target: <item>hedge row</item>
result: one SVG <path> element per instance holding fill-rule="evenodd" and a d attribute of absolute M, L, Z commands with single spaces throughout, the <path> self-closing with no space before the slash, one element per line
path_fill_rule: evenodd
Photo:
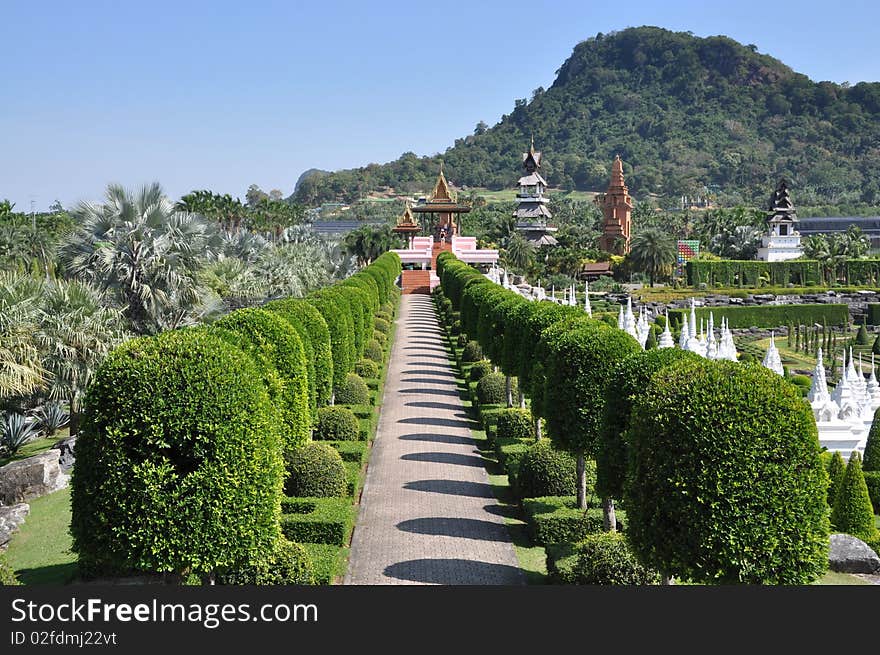
<path fill-rule="evenodd" d="M 522 501 L 531 537 L 536 544 L 545 545 L 563 542 L 574 542 L 579 541 L 590 534 L 604 531 L 604 517 L 602 508 L 577 509 L 575 496 L 534 497 Z M 619 510 L 617 514 L 619 530 L 623 530 L 626 523 L 626 513 Z"/>
<path fill-rule="evenodd" d="M 702 284 L 724 286 L 758 287 L 762 284 L 776 286 L 807 286 L 822 285 L 826 283 L 820 263 L 815 260 L 803 260 L 799 259 L 777 262 L 734 260 L 706 261 L 691 261 L 686 264 L 687 281 L 690 286 L 696 286 Z M 880 280 L 880 259 L 854 259 L 844 262 L 844 276 L 849 285 L 877 285 Z"/>
<path fill-rule="evenodd" d="M 731 328 L 748 328 L 753 326 L 761 328 L 772 328 L 782 326 L 824 324 L 830 326 L 845 326 L 851 321 L 847 304 L 798 304 L 793 305 L 729 306 L 724 308 L 712 307 L 703 307 L 695 309 L 696 319 L 708 319 L 711 311 L 717 326 L 723 318 L 727 319 Z M 676 309 L 669 311 L 670 324 L 680 330 L 683 321 L 689 319 L 691 309 Z"/>
<path fill-rule="evenodd" d="M 298 498 L 282 500 L 281 530 L 289 540 L 301 543 L 330 544 L 338 546 L 348 546 L 356 514 L 355 509 L 349 498 Z"/>

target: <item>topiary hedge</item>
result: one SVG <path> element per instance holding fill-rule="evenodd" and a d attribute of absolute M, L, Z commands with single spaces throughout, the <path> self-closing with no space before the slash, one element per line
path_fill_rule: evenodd
<path fill-rule="evenodd" d="M 507 398 L 506 389 L 506 380 L 505 376 L 499 373 L 491 373 L 483 377 L 477 382 L 476 392 L 478 400 L 480 404 L 496 404 L 505 403 Z"/>
<path fill-rule="evenodd" d="M 285 538 L 280 538 L 273 552 L 269 556 L 234 568 L 224 573 L 218 577 L 218 583 L 228 585 L 257 585 L 261 586 L 276 585 L 310 585 L 315 583 L 313 565 L 309 554 L 302 545 L 289 541 Z"/>
<path fill-rule="evenodd" d="M 376 341 L 377 341 L 383 349 L 386 346 L 388 341 L 388 336 L 383 333 L 378 331 L 374 331 L 372 337 Z"/>
<path fill-rule="evenodd" d="M 335 300 L 325 296 L 321 297 L 313 295 L 306 298 L 306 301 L 317 309 L 327 325 L 331 341 L 332 372 L 333 376 L 332 381 L 334 387 L 343 383 L 347 374 L 353 370 L 355 359 L 354 343 L 351 332 L 352 328 L 345 320 L 343 311 Z"/>
<path fill-rule="evenodd" d="M 377 363 L 382 363 L 384 360 L 384 351 L 382 346 L 376 339 L 370 339 L 366 344 L 363 353 L 364 357 Z"/>
<path fill-rule="evenodd" d="M 319 442 L 310 442 L 285 455 L 288 476 L 284 486 L 285 495 L 297 497 L 334 497 L 346 495 L 346 469 L 338 451 L 326 444 Z"/>
<path fill-rule="evenodd" d="M 360 439 L 360 426 L 357 418 L 350 408 L 339 406 L 331 406 L 317 409 L 313 438 L 322 441 L 356 441 Z"/>
<path fill-rule="evenodd" d="M 286 299 L 272 301 L 263 306 L 265 310 L 275 312 L 294 326 L 300 333 L 301 339 L 303 331 L 307 333 L 313 359 L 311 372 L 314 377 L 315 401 L 318 407 L 329 405 L 331 400 L 333 383 L 333 360 L 330 331 L 324 318 L 315 306 L 302 299 Z"/>
<path fill-rule="evenodd" d="M 708 320 L 710 312 L 714 315 L 715 323 L 719 324 L 722 318 L 727 319 L 731 328 L 748 328 L 754 326 L 761 328 L 772 328 L 780 326 L 824 324 L 830 326 L 846 326 L 850 321 L 848 305 L 844 304 L 793 304 L 789 305 L 768 305 L 712 307 L 702 307 L 695 310 L 698 322 L 701 317 Z M 668 311 L 670 322 L 674 328 L 680 329 L 683 321 L 690 317 L 690 309 L 676 309 Z"/>
<path fill-rule="evenodd" d="M 370 359 L 363 359 L 358 361 L 355 367 L 355 374 L 363 378 L 378 378 L 380 373 L 379 367 L 378 363 Z"/>
<path fill-rule="evenodd" d="M 472 340 L 467 343 L 462 352 L 462 362 L 468 363 L 482 361 L 484 357 L 482 349 L 478 342 Z"/>
<path fill-rule="evenodd" d="M 235 332 L 248 341 L 251 347 L 266 354 L 274 365 L 284 385 L 282 396 L 283 405 L 282 416 L 285 426 L 283 434 L 287 448 L 293 448 L 307 441 L 310 435 L 311 421 L 309 409 L 309 390 L 304 348 L 296 331 L 289 323 L 273 312 L 252 308 L 247 308 L 232 312 L 214 323 L 215 327 Z"/>
<path fill-rule="evenodd" d="M 880 471 L 880 420 L 877 419 L 880 414 L 880 407 L 875 412 L 873 420 L 866 442 L 863 457 L 862 467 L 864 471 Z"/>
<path fill-rule="evenodd" d="M 576 560 L 571 572 L 571 583 L 585 585 L 643 585 L 658 584 L 661 578 L 657 573 L 642 566 L 633 554 L 624 535 L 617 532 L 603 532 L 587 535 L 582 541 L 575 545 Z"/>
<path fill-rule="evenodd" d="M 873 513 L 876 515 L 880 514 L 880 471 L 863 471 L 863 475 L 868 491 L 869 497 L 871 501 L 873 509 Z"/>
<path fill-rule="evenodd" d="M 861 459 L 858 452 L 853 452 L 848 462 L 844 476 L 836 495 L 831 516 L 831 523 L 834 530 L 852 535 L 861 539 L 873 539 L 876 535 L 877 529 L 875 525 L 873 510 L 868 488 L 861 467 Z"/>
<path fill-rule="evenodd" d="M 478 382 L 479 380 L 493 372 L 493 368 L 492 363 L 488 360 L 479 360 L 481 361 L 474 362 L 470 368 L 469 373 L 469 379 L 474 382 Z"/>
<path fill-rule="evenodd" d="M 386 334 L 390 333 L 390 323 L 382 318 L 374 318 L 374 329 Z"/>
<path fill-rule="evenodd" d="M 761 366 L 704 360 L 676 362 L 654 378 L 635 403 L 628 437 L 632 455 L 624 495 L 630 521 L 627 534 L 637 555 L 644 564 L 663 573 L 700 582 L 727 583 L 804 584 L 817 578 L 828 566 L 829 529 L 826 497 L 827 475 L 821 461 L 816 424 L 810 408 L 792 385 L 780 384 L 779 376 Z"/>
<path fill-rule="evenodd" d="M 523 498 L 551 496 L 567 496 L 576 494 L 577 478 L 576 463 L 573 457 L 568 453 L 554 449 L 547 439 L 531 445 L 527 451 L 519 460 L 516 479 L 518 495 Z M 595 483 L 595 465 L 590 467 L 592 475 L 587 475 L 587 486 L 592 487 Z"/>
<path fill-rule="evenodd" d="M 335 399 L 337 404 L 348 405 L 365 405 L 370 403 L 370 396 L 368 387 L 362 378 L 357 375 L 352 373 L 347 375 L 343 385 L 335 389 Z"/>
<path fill-rule="evenodd" d="M 279 536 L 278 507 L 284 475 L 278 412 L 269 399 L 256 363 L 243 352 L 204 330 L 181 330 L 129 341 L 115 349 L 98 368 L 86 396 L 85 409 L 77 442 L 77 462 L 71 482 L 73 552 L 78 554 L 82 575 L 117 575 L 136 571 L 212 573 L 245 561 L 257 560 L 272 550 Z"/>
<path fill-rule="evenodd" d="M 528 409 L 520 408 L 506 408 L 498 414 L 495 430 L 495 437 L 501 439 L 535 439 L 535 433 L 533 419 L 531 413 Z M 548 493 L 540 495 L 560 495 L 553 493 Z"/>
<path fill-rule="evenodd" d="M 833 510 L 838 491 L 842 484 L 846 469 L 846 465 L 839 451 L 835 451 L 832 455 L 827 468 L 828 476 L 828 489 L 827 498 L 828 504 Z"/>

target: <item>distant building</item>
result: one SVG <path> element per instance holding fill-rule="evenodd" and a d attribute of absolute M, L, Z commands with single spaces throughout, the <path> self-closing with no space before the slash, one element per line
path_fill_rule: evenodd
<path fill-rule="evenodd" d="M 851 226 L 859 227 L 862 232 L 870 241 L 872 249 L 880 249 L 880 217 L 826 217 L 800 218 L 798 230 L 802 236 L 809 236 L 819 234 L 826 234 L 843 233 Z"/>
<path fill-rule="evenodd" d="M 606 193 L 597 195 L 594 200 L 601 208 L 604 216 L 602 229 L 603 233 L 599 239 L 599 248 L 603 251 L 618 255 L 626 255 L 630 250 L 631 218 L 633 203 L 625 184 L 621 158 L 617 155 L 612 165 L 612 173 L 610 182 Z"/>
<path fill-rule="evenodd" d="M 554 246 L 558 244 L 552 233 L 557 231 L 556 227 L 548 225 L 548 220 L 552 218 L 552 214 L 547 206 L 549 199 L 543 196 L 547 186 L 546 182 L 539 172 L 542 156 L 542 152 L 534 150 L 534 142 L 532 138 L 529 151 L 522 155 L 525 175 L 518 180 L 517 206 L 513 215 L 516 219 L 516 229 L 521 232 L 528 241 L 537 247 L 547 245 Z"/>
<path fill-rule="evenodd" d="M 460 236 L 460 229 L 456 214 L 470 212 L 470 207 L 457 203 L 455 196 L 452 192 L 443 172 L 441 163 L 438 178 L 430 198 L 422 198 L 410 211 L 419 214 L 424 214 L 428 215 L 429 230 L 438 241 L 449 242 L 452 237 Z"/>
<path fill-rule="evenodd" d="M 767 214 L 768 234 L 762 238 L 762 246 L 758 250 L 757 260 L 772 262 L 793 259 L 803 255 L 803 249 L 801 245 L 801 236 L 797 229 L 799 220 L 792 202 L 786 182 L 783 178 L 771 196 Z"/>

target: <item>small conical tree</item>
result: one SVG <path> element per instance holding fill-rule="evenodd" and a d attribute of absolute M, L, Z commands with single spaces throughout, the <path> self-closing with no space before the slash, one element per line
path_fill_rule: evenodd
<path fill-rule="evenodd" d="M 864 457 L 862 465 L 863 471 L 880 471 L 880 408 L 875 412 L 872 424 L 866 443 L 864 453 Z"/>
<path fill-rule="evenodd" d="M 859 327 L 856 337 L 855 341 L 857 345 L 869 345 L 869 339 L 866 327 L 863 322 Z"/>
<path fill-rule="evenodd" d="M 842 483 L 846 468 L 846 465 L 839 451 L 835 451 L 832 457 L 829 468 L 828 504 L 833 509 L 838 491 Z"/>
<path fill-rule="evenodd" d="M 655 331 L 653 327 L 649 330 L 644 349 L 649 350 L 657 348 L 658 344 Z"/>
<path fill-rule="evenodd" d="M 831 523 L 836 531 L 846 533 L 864 540 L 870 540 L 876 536 L 877 529 L 874 524 L 874 516 L 868 490 L 861 467 L 861 459 L 856 451 L 851 456 L 845 472 L 844 477 L 836 497 L 831 517 Z"/>
<path fill-rule="evenodd" d="M 880 334 L 878 334 L 878 335 L 875 339 L 872 348 L 872 352 L 876 355 L 880 355 Z"/>

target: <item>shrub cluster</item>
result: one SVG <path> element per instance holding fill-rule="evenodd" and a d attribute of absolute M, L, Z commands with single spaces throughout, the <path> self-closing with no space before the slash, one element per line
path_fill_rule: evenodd
<path fill-rule="evenodd" d="M 535 439 L 535 432 L 533 418 L 529 410 L 521 408 L 506 408 L 498 414 L 495 430 L 496 437 L 500 439 Z M 556 494 L 548 493 L 539 495 L 558 495 Z"/>
<path fill-rule="evenodd" d="M 338 406 L 325 407 L 317 410 L 313 436 L 314 439 L 324 441 L 355 441 L 360 439 L 360 432 L 359 421 L 353 412 L 348 407 Z"/>
<path fill-rule="evenodd" d="M 474 382 L 477 382 L 487 375 L 493 372 L 493 368 L 492 363 L 488 360 L 481 360 L 472 364 L 469 371 L 469 379 Z"/>
<path fill-rule="evenodd" d="M 517 488 L 519 495 L 523 498 L 550 496 L 566 496 L 575 494 L 577 481 L 576 462 L 570 454 L 556 449 L 546 439 L 531 445 L 519 462 L 517 470 Z M 592 476 L 588 476 L 588 485 L 592 487 L 595 482 L 595 465 L 590 467 Z"/>
<path fill-rule="evenodd" d="M 312 560 L 303 545 L 289 541 L 285 538 L 280 538 L 269 556 L 235 567 L 218 576 L 218 583 L 229 585 L 310 585 L 315 583 Z"/>
<path fill-rule="evenodd" d="M 298 448 L 286 456 L 286 465 L 288 476 L 284 488 L 286 495 L 295 497 L 330 497 L 346 495 L 346 469 L 338 451 L 325 443 L 311 442 Z"/>
<path fill-rule="evenodd" d="M 462 352 L 462 361 L 468 363 L 473 362 L 477 362 L 483 359 L 483 351 L 478 342 L 472 340 L 466 344 Z"/>
<path fill-rule="evenodd" d="M 506 389 L 506 379 L 504 375 L 500 373 L 491 373 L 483 377 L 478 381 L 476 391 L 478 400 L 480 404 L 496 404 L 505 403 L 507 398 Z"/>
<path fill-rule="evenodd" d="M 354 373 L 360 377 L 365 379 L 378 378 L 380 373 L 379 365 L 376 361 L 369 359 L 360 359 L 355 366 Z"/>
<path fill-rule="evenodd" d="M 603 532 L 589 535 L 575 546 L 576 560 L 572 570 L 572 583 L 584 585 L 641 585 L 658 584 L 660 580 L 659 575 L 641 565 L 631 551 L 624 535 L 618 532 Z"/>
<path fill-rule="evenodd" d="M 370 395 L 369 390 L 364 380 L 359 376 L 353 373 L 347 374 L 343 384 L 335 389 L 335 397 L 336 403 L 346 405 L 364 405 L 370 403 Z"/>

